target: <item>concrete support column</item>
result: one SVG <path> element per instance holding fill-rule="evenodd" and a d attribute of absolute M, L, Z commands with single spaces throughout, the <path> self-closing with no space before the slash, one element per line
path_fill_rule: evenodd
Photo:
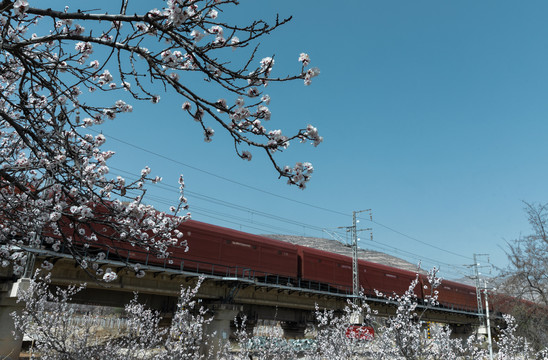
<path fill-rule="evenodd" d="M 307 324 L 303 322 L 297 322 L 283 321 L 279 323 L 282 328 L 284 333 L 284 338 L 289 339 L 303 339 L 305 334 L 305 329 L 307 328 Z"/>
<path fill-rule="evenodd" d="M 220 351 L 224 343 L 228 342 L 232 333 L 231 328 L 231 323 L 237 314 L 242 310 L 242 306 L 229 304 L 216 304 L 209 307 L 209 308 L 213 316 L 213 320 L 206 327 L 205 331 L 209 334 L 215 334 L 210 338 L 207 350 L 203 348 L 202 352 L 207 355 L 211 355 L 211 358 L 216 358 L 216 356 Z"/>
<path fill-rule="evenodd" d="M 23 308 L 24 304 L 17 303 L 17 294 L 24 288 L 28 286 L 29 279 L 19 279 L 16 283 L 8 282 L 0 283 L 0 359 L 15 360 L 19 359 L 19 355 L 21 351 L 22 343 L 22 334 L 18 333 L 17 340 L 13 333 L 15 329 L 11 313 L 19 311 Z"/>
<path fill-rule="evenodd" d="M 485 325 L 479 325 L 475 330 L 475 334 L 477 339 L 481 339 L 482 341 L 486 341 L 488 332 L 487 331 L 487 326 Z"/>
<path fill-rule="evenodd" d="M 451 338 L 454 338 L 464 340 L 468 339 L 468 337 L 474 334 L 474 329 L 472 325 L 464 324 L 452 324 L 451 326 L 450 324 L 451 332 Z"/>
<path fill-rule="evenodd" d="M 249 338 L 253 337 L 254 330 L 257 324 L 257 320 L 253 319 L 247 318 L 244 325 L 245 327 L 245 332 Z M 240 330 L 242 326 L 242 320 L 239 316 L 236 320 L 237 320 L 238 324 L 234 323 L 231 322 L 231 336 L 234 335 L 235 338 L 235 333 L 237 329 L 237 324 Z M 232 337 L 229 337 L 231 339 L 232 341 Z"/>

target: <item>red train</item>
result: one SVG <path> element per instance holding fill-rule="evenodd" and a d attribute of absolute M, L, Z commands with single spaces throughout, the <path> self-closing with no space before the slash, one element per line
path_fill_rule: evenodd
<path fill-rule="evenodd" d="M 302 279 L 325 283 L 335 284 L 337 288 L 352 289 L 352 259 L 346 256 L 297 245 L 300 260 L 299 275 Z M 395 293 L 401 295 L 408 289 L 412 281 L 416 279 L 417 273 L 363 260 L 358 260 L 359 283 L 367 296 L 376 296 L 375 290 L 389 296 Z M 445 280 L 433 291 L 438 291 L 438 301 L 442 306 L 458 310 L 477 311 L 476 287 Z M 432 295 L 432 291 L 425 275 L 420 273 L 417 285 L 414 290 L 415 295 L 422 300 L 427 296 Z"/>
<path fill-rule="evenodd" d="M 189 247 L 187 252 L 181 248 L 172 247 L 170 251 L 172 255 L 167 259 L 159 258 L 137 247 L 133 247 L 127 243 L 100 239 L 109 253 L 109 258 L 113 255 L 121 260 L 225 276 L 233 276 L 254 278 L 262 281 L 311 288 L 316 290 L 352 293 L 352 261 L 350 257 L 285 242 L 192 220 L 188 220 L 180 225 L 179 230 L 184 233 Z M 389 296 L 395 293 L 401 295 L 409 288 L 410 284 L 417 276 L 414 272 L 399 269 L 359 259 L 358 265 L 360 284 L 367 296 L 376 296 L 375 290 Z M 477 307 L 475 287 L 444 280 L 437 289 L 439 302 L 441 306 L 459 310 L 476 311 Z M 414 292 L 418 299 L 423 300 L 431 291 L 425 276 L 421 274 Z"/>

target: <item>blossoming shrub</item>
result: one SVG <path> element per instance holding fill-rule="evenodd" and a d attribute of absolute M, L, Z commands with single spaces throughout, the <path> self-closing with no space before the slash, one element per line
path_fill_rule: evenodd
<path fill-rule="evenodd" d="M 206 316 L 206 310 L 195 297 L 203 280 L 199 280 L 195 287 L 181 290 L 175 313 L 169 327 L 160 326 L 161 317 L 159 313 L 138 302 L 137 296 L 124 308 L 126 318 L 125 325 L 114 334 L 96 325 L 97 316 L 90 314 L 79 315 L 71 302 L 72 297 L 82 290 L 85 286 L 70 286 L 66 288 L 50 287 L 50 275 L 31 280 L 28 289 L 22 291 L 19 300 L 25 304 L 23 311 L 12 314 L 16 328 L 22 333 L 28 334 L 34 339 L 32 351 L 32 355 L 44 359 L 195 359 L 207 357 L 203 349 L 211 339 L 203 329 L 212 319 Z"/>
<path fill-rule="evenodd" d="M 23 333 L 31 334 L 35 340 L 32 355 L 45 359 L 211 359 L 217 358 L 238 360 L 249 359 L 308 359 L 312 360 L 329 359 L 384 359 L 388 360 L 489 359 L 489 353 L 483 339 L 472 336 L 465 340 L 453 338 L 449 327 L 440 325 L 432 326 L 428 335 L 423 317 L 426 309 L 436 303 L 437 295 L 433 292 L 425 308 L 420 306 L 413 292 L 416 282 L 412 282 L 405 294 L 386 296 L 396 304 L 395 314 L 386 318 L 380 318 L 377 313 L 368 306 L 364 296 L 356 303 L 351 302 L 341 311 L 315 309 L 317 332 L 316 338 L 302 342 L 290 342 L 275 336 L 252 337 L 245 327 L 245 318 L 236 321 L 236 344 L 226 342 L 218 345 L 216 335 L 206 333 L 206 328 L 212 318 L 196 298 L 201 279 L 194 288 L 182 289 L 175 313 L 169 326 L 160 326 L 160 314 L 139 303 L 136 296 L 125 308 L 127 319 L 123 328 L 117 333 L 106 333 L 97 328 L 94 315 L 85 315 L 75 322 L 75 308 L 70 302 L 72 297 L 81 290 L 84 286 L 49 289 L 49 274 L 41 279 L 31 280 L 28 290 L 22 292 L 20 299 L 25 305 L 22 312 L 12 314 L 17 329 Z M 537 353 L 524 338 L 516 335 L 516 322 L 511 316 L 504 316 L 506 326 L 500 329 L 500 334 L 495 340 L 495 360 L 527 359 L 548 359 L 548 348 Z M 364 340 L 346 336 L 348 327 L 355 324 L 360 314 L 363 319 L 361 325 L 374 325 L 375 335 L 374 340 Z M 428 276 L 433 286 L 441 282 L 434 269 Z M 217 349 L 218 353 L 210 353 L 211 349 Z"/>

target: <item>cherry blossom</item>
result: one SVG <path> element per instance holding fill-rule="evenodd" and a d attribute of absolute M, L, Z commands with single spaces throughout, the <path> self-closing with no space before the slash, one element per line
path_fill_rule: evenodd
<path fill-rule="evenodd" d="M 181 289 L 170 323 L 166 326 L 159 313 L 139 302 L 138 294 L 125 306 L 122 314 L 125 325 L 109 335 L 104 326 L 95 326 L 106 318 L 101 315 L 101 309 L 78 311 L 79 306 L 70 302 L 76 295 L 85 289 L 85 285 L 58 288 L 51 285 L 51 274 L 43 276 L 38 272 L 28 283 L 28 287 L 19 293 L 18 301 L 22 303 L 22 311 L 11 313 L 16 329 L 34 339 L 32 350 L 46 359 L 135 359 L 152 358 L 160 360 L 166 359 L 196 359 L 217 358 L 236 360 L 255 358 L 266 359 L 308 359 L 312 360 L 329 359 L 431 360 L 444 359 L 462 359 L 479 360 L 488 359 L 489 355 L 482 338 L 473 335 L 463 340 L 453 337 L 450 328 L 441 324 L 430 324 L 428 336 L 425 330 L 427 324 L 414 292 L 417 281 L 412 281 L 407 291 L 398 296 L 389 296 L 384 298 L 395 307 L 395 314 L 382 318 L 367 304 L 372 300 L 379 301 L 385 296 L 379 294 L 377 299 L 366 298 L 361 292 L 357 302 L 348 301 L 347 305 L 337 310 L 321 309 L 317 304 L 313 316 L 314 325 L 313 338 L 307 340 L 307 347 L 302 347 L 273 335 L 261 338 L 253 337 L 247 328 L 247 316 L 239 316 L 234 321 L 236 327 L 235 338 L 236 344 L 229 344 L 227 339 L 221 339 L 219 354 L 204 353 L 204 348 L 211 347 L 215 334 L 209 333 L 207 327 L 216 315 L 207 311 L 198 297 L 198 291 L 204 279 L 199 277 L 193 286 Z M 495 359 L 547 359 L 548 348 L 534 349 L 526 339 L 516 334 L 518 325 L 512 316 L 504 315 L 504 323 L 497 331 L 498 335 L 495 341 Z M 357 325 L 356 318 L 360 326 L 372 326 L 375 331 L 373 339 L 365 340 L 347 335 L 348 326 Z M 437 277 L 436 269 L 431 269 L 428 278 L 435 281 L 427 286 L 432 289 L 443 282 Z M 138 265 L 133 265 L 137 278 L 142 270 Z M 430 311 L 434 305 L 422 304 Z"/>
<path fill-rule="evenodd" d="M 250 161 L 251 161 L 252 157 L 252 155 L 249 151 L 245 150 L 246 151 L 243 151 L 241 155 L 242 159 L 244 159 Z"/>
<path fill-rule="evenodd" d="M 116 154 L 108 149 L 108 137 L 101 133 L 100 124 L 135 115 L 135 102 L 158 104 L 165 92 L 180 98 L 183 120 L 208 142 L 223 133 L 233 140 L 236 155 L 245 160 L 262 155 L 288 183 L 303 188 L 310 179 L 313 168 L 298 161 L 296 166 L 284 168 L 278 164 L 276 156 L 293 142 L 308 142 L 317 145 L 323 140 L 314 126 L 305 124 L 293 133 L 279 129 L 274 122 L 269 96 L 263 93 L 264 86 L 282 86 L 286 81 L 304 80 L 307 86 L 320 70 L 310 67 L 309 57 L 300 56 L 302 64 L 293 74 L 274 73 L 274 55 L 256 59 L 254 51 L 249 52 L 260 40 L 291 20 L 274 16 L 270 19 L 252 21 L 247 25 L 235 24 L 223 18 L 225 8 L 238 5 L 237 1 L 176 0 L 146 2 L 150 9 L 135 13 L 132 0 L 100 4 L 85 10 L 24 0 L 5 1 L 0 14 L 2 54 L 0 60 L 0 265 L 13 265 L 17 276 L 23 271 L 26 259 L 24 248 L 39 247 L 70 253 L 91 274 L 105 280 L 114 280 L 117 275 L 98 266 L 99 257 L 91 258 L 86 254 L 91 247 L 110 241 L 128 241 L 155 254 L 168 258 L 170 245 L 187 246 L 176 230 L 180 223 L 189 217 L 182 178 L 179 184 L 181 194 L 168 215 L 147 204 L 146 189 L 162 180 L 146 166 L 133 182 L 111 174 L 109 160 Z M 188 79 L 197 72 L 204 80 L 203 87 Z M 248 65 L 243 68 L 236 65 L 243 57 Z M 239 53 L 223 52 L 222 48 L 236 49 Z M 135 274 L 145 276 L 140 268 Z"/>
<path fill-rule="evenodd" d="M 107 268 L 104 273 L 103 278 L 104 281 L 106 282 L 110 282 L 116 280 L 117 276 L 111 269 L 112 268 Z"/>
<path fill-rule="evenodd" d="M 303 66 L 308 66 L 310 63 L 310 59 L 309 55 L 305 53 L 301 53 L 299 57 L 298 61 L 303 63 Z"/>

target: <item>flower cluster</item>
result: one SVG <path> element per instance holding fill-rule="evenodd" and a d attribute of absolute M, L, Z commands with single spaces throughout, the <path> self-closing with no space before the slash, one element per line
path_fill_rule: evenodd
<path fill-rule="evenodd" d="M 309 124 L 307 127 L 306 131 L 303 133 L 304 137 L 303 137 L 303 141 L 305 141 L 304 139 L 308 139 L 313 141 L 313 146 L 318 146 L 322 141 L 323 143 L 323 137 L 318 134 L 318 132 L 317 128 Z"/>
<path fill-rule="evenodd" d="M 309 181 L 314 169 L 311 163 L 307 162 L 303 163 L 299 162 L 298 161 L 294 167 L 285 166 L 283 170 L 289 176 L 288 181 L 302 189 L 306 188 L 306 183 Z"/>
<path fill-rule="evenodd" d="M 367 299 L 362 292 L 356 302 L 350 302 L 339 311 L 315 308 L 313 338 L 307 341 L 307 346 L 296 346 L 276 336 L 253 337 L 247 326 L 247 319 L 245 315 L 234 318 L 236 346 L 230 346 L 227 338 L 211 332 L 209 325 L 214 319 L 215 314 L 209 313 L 197 297 L 203 279 L 199 278 L 194 287 L 182 288 L 169 326 L 161 326 L 160 314 L 139 302 L 137 293 L 125 307 L 122 320 L 124 325 L 108 335 L 105 326 L 97 327 L 97 323 L 105 323 L 106 317 L 101 315 L 101 310 L 82 312 L 70 300 L 86 286 L 62 288 L 51 287 L 51 275 L 31 279 L 26 290 L 19 291 L 19 301 L 24 303 L 23 311 L 12 313 L 16 330 L 34 339 L 34 351 L 49 359 L 76 358 L 140 359 L 144 358 L 165 359 L 194 359 L 217 358 L 236 360 L 253 358 L 270 359 L 364 359 L 398 360 L 419 359 L 427 360 L 446 359 L 464 359 L 479 360 L 488 359 L 489 355 L 481 339 L 473 335 L 464 341 L 453 337 L 450 328 L 440 324 L 426 323 L 421 314 L 417 314 L 418 303 L 411 294 L 418 281 L 413 281 L 406 293 L 392 298 L 397 313 L 382 319 L 367 303 Z M 548 359 L 548 348 L 539 351 L 532 348 L 526 339 L 516 335 L 518 325 L 512 316 L 504 315 L 505 326 L 498 328 L 499 335 L 495 343 L 495 358 L 499 360 L 512 359 Z M 348 328 L 357 325 L 362 327 L 355 331 L 369 332 L 368 327 L 374 327 L 374 337 L 367 340 L 352 335 Z M 220 340 L 217 352 L 206 357 L 205 348 L 211 348 Z M 137 265 L 134 270 L 140 271 Z"/>
<path fill-rule="evenodd" d="M 73 254 L 81 265 L 106 281 L 116 280 L 116 272 L 103 270 L 87 253 L 87 249 L 99 239 L 124 240 L 165 257 L 171 244 L 183 241 L 176 232 L 177 225 L 190 215 L 170 216 L 146 204 L 146 187 L 161 180 L 160 176 L 152 176 L 148 168 L 131 182 L 112 174 L 108 164 L 115 152 L 104 149 L 108 139 L 96 126 L 134 112 L 132 101 L 160 102 L 162 89 L 180 97 L 183 110 L 199 123 L 207 143 L 220 128 L 234 140 L 237 156 L 250 161 L 251 150 L 258 148 L 268 153 L 268 158 L 281 176 L 301 187 L 309 180 L 312 168 L 300 165 L 286 171 L 277 164 L 273 153 L 287 148 L 291 141 L 310 141 L 316 146 L 322 141 L 313 125 L 294 134 L 274 128 L 266 129 L 265 123 L 274 121 L 269 96 L 263 93 L 264 85 L 302 79 L 308 82 L 320 72 L 316 68 L 308 69 L 310 58 L 303 53 L 298 59 L 304 66 L 292 76 L 274 77 L 274 56 L 256 59 L 254 51 L 241 68 L 222 48 L 243 49 L 256 43 L 290 19 L 277 19 L 273 26 L 259 19 L 246 26 L 230 24 L 222 19 L 223 9 L 238 1 L 173 0 L 147 3 L 153 10 L 127 15 L 131 0 L 120 8 L 106 3 L 91 16 L 85 11 L 56 6 L 31 7 L 26 0 L 8 1 L 0 11 L 2 55 L 0 59 L 0 190 L 0 266 L 13 265 L 17 275 L 21 273 L 27 258 L 21 250 L 24 246 L 41 247 Z M 183 195 L 174 207 L 175 213 L 188 208 Z M 194 86 L 197 72 L 206 86 Z"/>
<path fill-rule="evenodd" d="M 27 1 L 25 0 L 17 0 L 13 5 L 13 9 L 14 15 L 20 19 L 24 19 L 26 11 L 29 9 L 29 5 Z"/>
<path fill-rule="evenodd" d="M 307 86 L 311 84 L 311 79 L 319 75 L 320 73 L 320 72 L 319 68 L 315 67 L 314 68 L 308 69 L 306 72 L 304 79 L 304 84 Z"/>

